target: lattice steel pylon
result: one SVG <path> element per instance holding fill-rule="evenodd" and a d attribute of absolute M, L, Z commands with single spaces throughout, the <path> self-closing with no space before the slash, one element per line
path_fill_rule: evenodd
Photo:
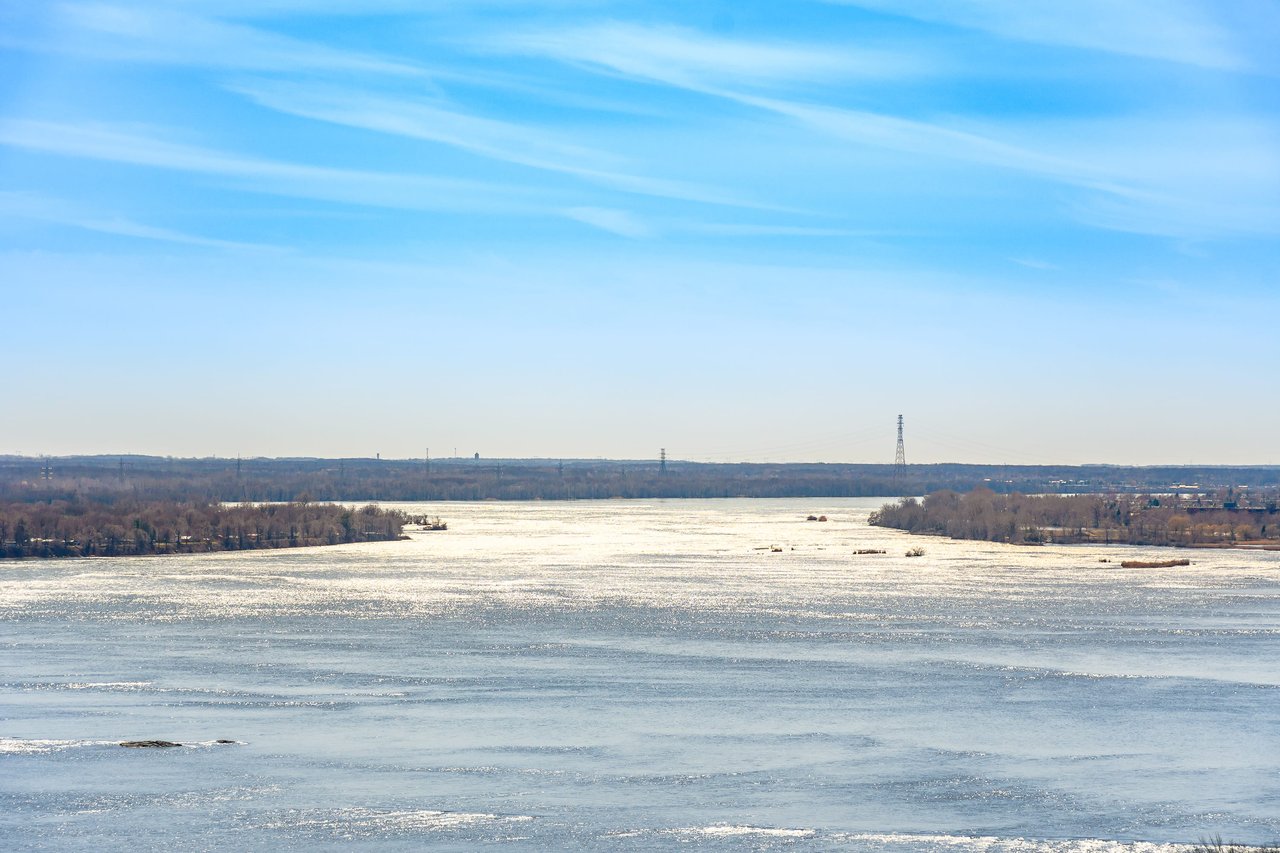
<path fill-rule="evenodd" d="M 905 475 L 906 471 L 906 466 L 903 431 L 903 415 L 899 414 L 897 420 L 897 438 L 894 467 L 894 477 L 901 477 Z"/>

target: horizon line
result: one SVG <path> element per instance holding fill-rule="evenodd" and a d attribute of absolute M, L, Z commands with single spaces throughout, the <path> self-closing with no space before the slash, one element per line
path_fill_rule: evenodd
<path fill-rule="evenodd" d="M 478 456 L 403 457 L 359 456 L 265 456 L 224 456 L 220 455 L 192 456 L 130 452 L 116 452 L 41 454 L 32 455 L 20 453 L 0 453 L 0 461 L 24 460 L 115 459 L 138 459 L 178 461 L 358 461 L 400 463 L 450 462 L 571 463 L 662 464 L 660 457 L 638 457 Z M 937 461 L 907 463 L 906 468 L 923 468 L 947 465 L 1012 468 L 1129 468 L 1134 469 L 1179 468 L 1253 469 L 1280 468 L 1278 462 L 1238 463 L 1191 462 L 1150 463 L 1089 462 L 1081 463 L 1055 462 L 982 462 Z M 711 465 L 814 465 L 895 467 L 893 462 L 803 460 L 779 461 L 742 459 L 734 461 L 685 459 L 666 457 L 666 464 Z"/>

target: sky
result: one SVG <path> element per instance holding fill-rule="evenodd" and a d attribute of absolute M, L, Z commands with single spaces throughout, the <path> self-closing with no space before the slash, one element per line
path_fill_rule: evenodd
<path fill-rule="evenodd" d="M 897 414 L 904 415 L 907 462 L 1184 464 L 1280 464 L 1280 5 L 1271 0 L 819 0 L 707 2 L 340 0 L 0 0 L 0 356 L 9 366 L 0 411 L 0 454 L 144 453 L 177 456 L 592 457 L 746 461 L 893 462 Z"/>

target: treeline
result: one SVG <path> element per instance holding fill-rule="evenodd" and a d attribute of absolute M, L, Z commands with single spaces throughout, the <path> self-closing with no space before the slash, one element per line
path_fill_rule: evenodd
<path fill-rule="evenodd" d="M 125 498 L 218 501 L 285 501 L 302 492 L 324 501 L 558 500 L 617 498 L 831 497 L 921 494 L 943 489 L 965 491 L 981 485 L 1000 493 L 1088 493 L 1169 491 L 1188 483 L 1202 490 L 1224 486 L 1280 487 L 1280 467 L 1209 467 L 1129 468 L 1110 466 L 994 466 L 948 464 L 908 466 L 905 473 L 895 473 L 893 465 L 790 463 L 699 463 L 676 461 L 544 460 L 443 459 L 439 460 L 323 459 L 179 459 L 139 456 L 114 457 L 88 456 L 54 458 L 0 457 L 0 501 L 87 498 L 109 501 Z"/>
<path fill-rule="evenodd" d="M 665 469 L 658 463 L 605 461 L 483 460 L 466 459 L 438 461 L 343 459 L 164 460 L 150 457 L 53 459 L 0 462 L 0 499 L 65 498 L 77 495 L 108 501 L 124 495 L 219 501 L 282 501 L 302 492 L 323 501 L 585 500 L 619 498 L 701 498 L 819 496 L 872 496 L 898 493 L 902 481 L 894 479 L 892 466 L 865 466 L 866 471 L 838 465 L 707 465 L 669 462 Z"/>
<path fill-rule="evenodd" d="M 401 513 L 370 505 L 360 508 L 300 501 L 283 504 L 249 504 L 227 505 L 205 502 L 124 499 L 108 502 L 77 499 L 40 502 L 0 502 L 0 557 L 70 557 L 192 553 L 292 547 L 399 539 L 406 519 Z"/>
<path fill-rule="evenodd" d="M 1245 496 L 1231 490 L 1209 495 L 1046 495 L 1002 494 L 981 487 L 962 495 L 948 489 L 931 493 L 922 500 L 907 498 L 885 506 L 870 516 L 871 524 L 926 534 L 943 535 L 953 538 L 1029 544 L 1102 542 L 1147 545 L 1218 546 L 1280 544 L 1280 493 L 1267 492 Z"/>

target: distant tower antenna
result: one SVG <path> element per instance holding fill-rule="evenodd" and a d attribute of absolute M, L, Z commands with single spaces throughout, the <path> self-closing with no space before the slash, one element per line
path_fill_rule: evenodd
<path fill-rule="evenodd" d="M 897 420 L 897 438 L 894 467 L 894 476 L 899 477 L 904 476 L 906 472 L 906 466 L 903 431 L 903 416 L 899 414 Z"/>
<path fill-rule="evenodd" d="M 660 473 L 665 475 L 667 468 L 667 454 L 665 448 L 660 449 Z"/>

